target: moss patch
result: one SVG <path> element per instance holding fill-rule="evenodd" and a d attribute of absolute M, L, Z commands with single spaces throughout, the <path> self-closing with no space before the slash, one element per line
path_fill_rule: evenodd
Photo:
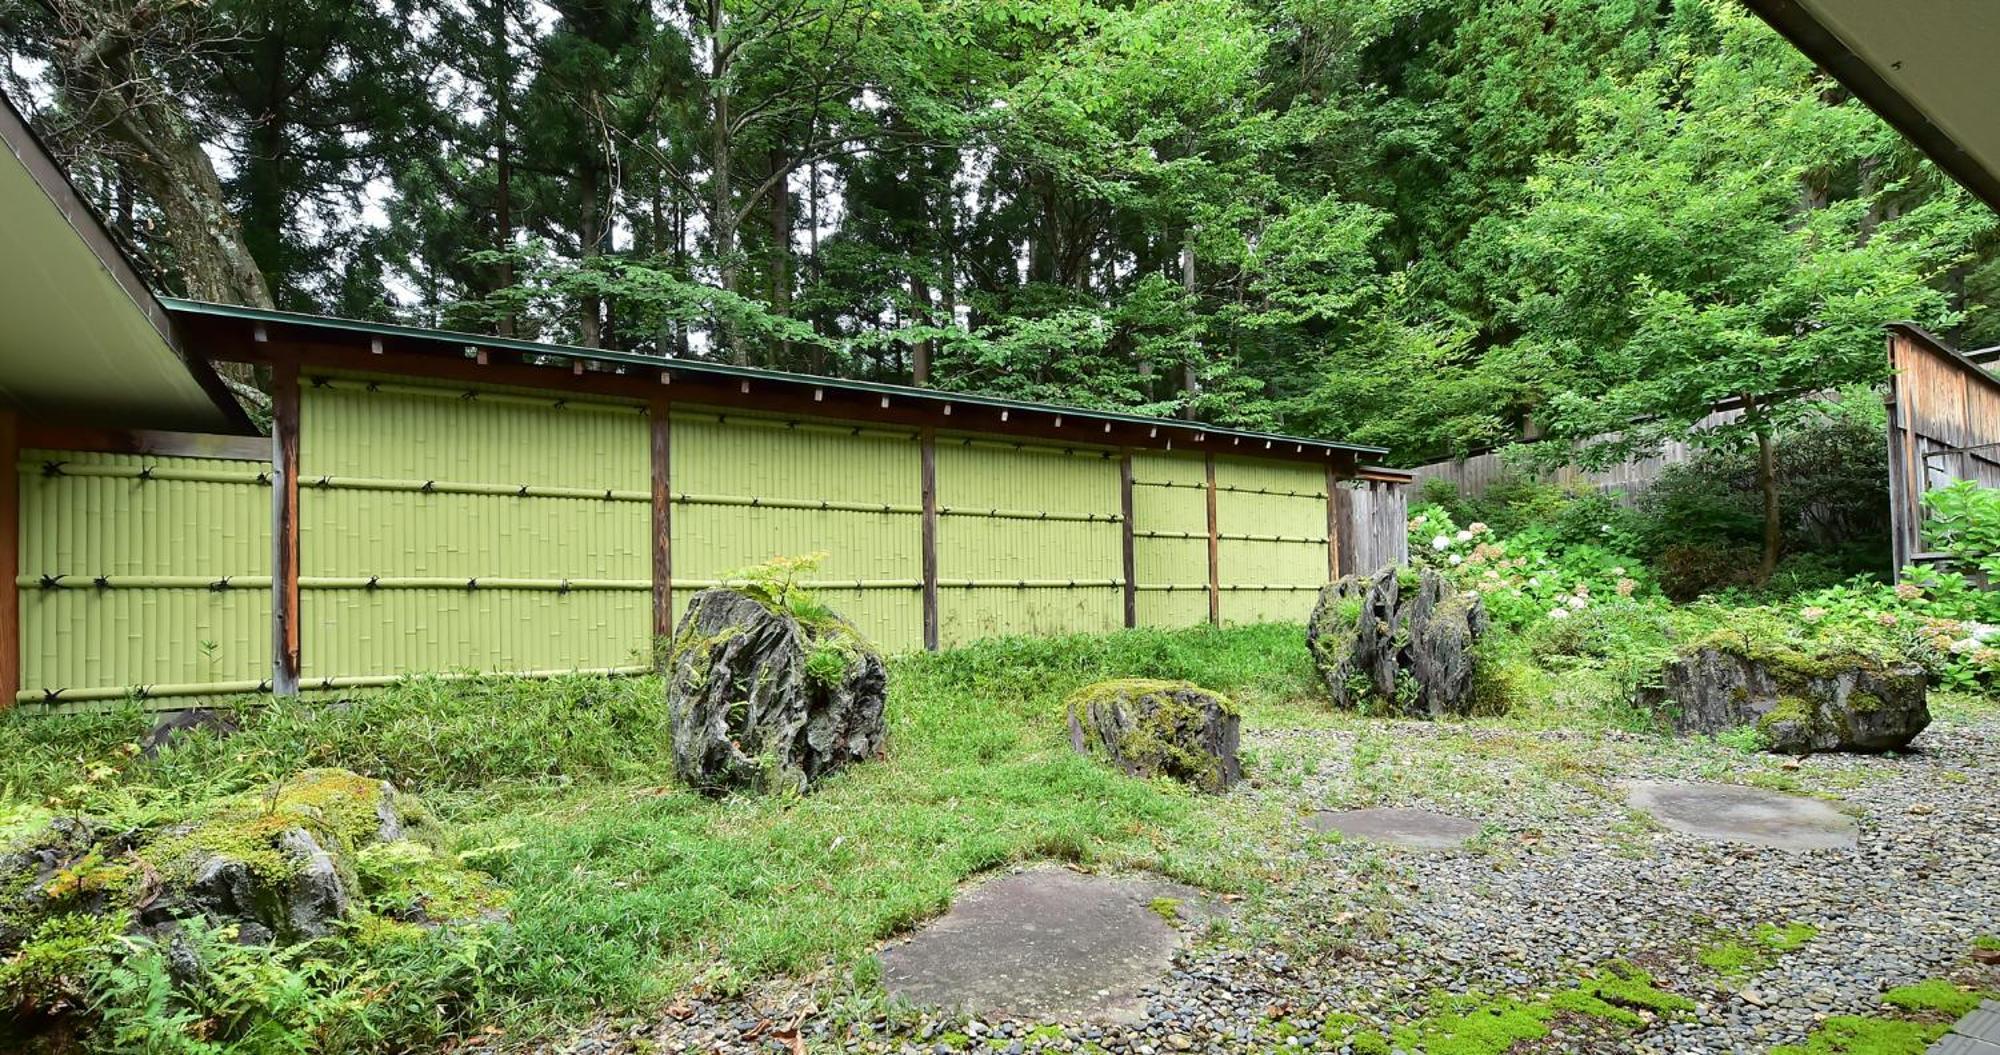
<path fill-rule="evenodd" d="M 1789 922 L 1782 924 L 1759 924 L 1745 939 L 1723 938 L 1704 947 L 1697 955 L 1697 960 L 1724 978 L 1741 978 L 1761 972 L 1772 964 L 1779 955 L 1796 951 L 1818 934 L 1817 927 L 1801 922 Z"/>
<path fill-rule="evenodd" d="M 1784 1045 L 1773 1048 L 1770 1055 L 1921 1055 L 1949 1029 L 1943 1024 L 1924 1024 L 1895 1019 L 1853 1016 L 1836 1016 L 1828 1019 L 1810 1034 L 1803 1045 Z"/>
<path fill-rule="evenodd" d="M 1964 990 L 1943 979 L 1930 979 L 1894 988 L 1884 994 L 1884 1002 L 1894 1007 L 1917 1014 L 1932 1013 L 1955 1019 L 1976 1010 L 1984 999 L 1996 998 L 1994 993 Z"/>
<path fill-rule="evenodd" d="M 1543 1000 L 1528 1001 L 1510 997 L 1447 996 L 1438 1001 L 1429 1015 L 1394 1032 L 1393 1048 L 1433 1055 L 1502 1055 L 1519 1045 L 1535 1042 L 1550 1033 L 1550 1021 L 1559 1013 L 1578 1014 L 1623 1027 L 1635 1029 L 1645 1024 L 1649 1016 L 1664 1017 L 1687 1013 L 1695 1007 L 1691 1000 L 1658 988 L 1649 973 L 1631 964 L 1613 962 L 1583 979 L 1578 986 Z M 1357 1039 L 1354 1051 L 1364 1051 Z"/>

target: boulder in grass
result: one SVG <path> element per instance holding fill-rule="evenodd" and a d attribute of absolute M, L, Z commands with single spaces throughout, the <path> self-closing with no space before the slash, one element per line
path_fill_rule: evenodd
<path fill-rule="evenodd" d="M 1767 751 L 1788 754 L 1839 751 L 1873 753 L 1904 749 L 1928 726 L 1927 679 L 1921 667 L 1854 652 L 1808 655 L 1788 647 L 1763 645 L 1735 634 L 1723 634 L 1683 647 L 1664 667 L 1660 684 L 1640 690 L 1640 705 L 1663 715 L 1678 733 L 1713 733 L 1748 727 L 1756 729 Z"/>
<path fill-rule="evenodd" d="M 1072 695 L 1067 704 L 1070 737 L 1075 751 L 1099 755 L 1128 774 L 1144 777 L 1165 776 L 1206 791 L 1219 792 L 1238 782 L 1242 774 L 1238 753 L 1241 719 L 1229 699 L 1188 682 L 1122 678 L 1090 685 Z"/>
<path fill-rule="evenodd" d="M 738 590 L 709 588 L 694 597 L 674 636 L 668 691 L 675 770 L 683 782 L 708 794 L 752 786 L 805 792 L 841 767 L 876 756 L 883 742 L 887 671 L 883 659 L 843 618 L 823 608 L 802 613 L 789 604 L 771 604 Z"/>
<path fill-rule="evenodd" d="M 409 923 L 446 924 L 494 918 L 505 901 L 504 892 L 436 850 L 434 825 L 419 805 L 387 783 L 338 768 L 302 771 L 265 789 L 196 804 L 183 818 L 149 829 L 119 829 L 85 818 L 59 817 L 0 853 L 0 961 L 28 945 L 45 924 L 63 918 L 111 919 L 124 912 L 136 932 L 165 936 L 192 918 L 234 928 L 239 943 L 283 945 L 319 938 L 369 914 Z"/>
<path fill-rule="evenodd" d="M 1443 576 L 1426 567 L 1415 572 L 1391 567 L 1368 576 L 1348 576 L 1323 587 L 1306 629 L 1309 652 L 1336 706 L 1345 709 L 1383 706 L 1398 716 L 1421 718 L 1470 715 L 1478 708 L 1476 647 L 1490 625 L 1481 599 L 1455 589 Z"/>

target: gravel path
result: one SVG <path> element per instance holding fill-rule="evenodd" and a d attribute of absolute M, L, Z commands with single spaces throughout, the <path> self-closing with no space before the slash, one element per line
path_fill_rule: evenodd
<path fill-rule="evenodd" d="M 1171 976 L 1149 992 L 1144 1022 L 1113 1028 L 979 1020 L 883 1009 L 827 980 L 785 983 L 731 1002 L 684 1001 L 656 1026 L 586 1034 L 558 1049 L 580 1055 L 630 1050 L 794 1052 L 792 1031 L 813 1051 L 1104 1051 L 1135 1055 L 1175 1052 L 1351 1051 L 1356 1028 L 1386 1035 L 1436 1009 L 1438 995 L 1473 992 L 1533 1001 L 1574 987 L 1583 974 L 1617 959 L 1646 968 L 1661 988 L 1695 1002 L 1692 1014 L 1651 1016 L 1634 1031 L 1580 1016 L 1558 1015 L 1549 1034 L 1512 1050 L 1561 1052 L 1734 1053 L 1799 1042 L 1825 1016 L 1879 1014 L 1886 988 L 1941 976 L 2000 988 L 2000 970 L 1970 963 L 1973 939 L 2000 932 L 2000 717 L 1939 722 L 1920 740 L 1921 753 L 1895 758 L 1817 756 L 1798 763 L 1658 739 L 1380 722 L 1334 730 L 1257 731 L 1244 738 L 1257 780 L 1236 792 L 1273 876 L 1267 894 L 1239 903 L 1224 933 L 1193 933 Z M 1858 849 L 1797 852 L 1708 843 L 1656 827 L 1624 806 L 1623 781 L 1701 779 L 1833 796 L 1859 820 Z M 1311 833 L 1301 819 L 1313 809 L 1414 805 L 1483 821 L 1486 831 L 1464 851 L 1419 851 L 1383 847 Z M 1810 924 L 1813 937 L 1748 972 L 1726 977 L 1698 961 L 1699 951 L 1725 938 L 1747 939 L 1759 925 Z"/>

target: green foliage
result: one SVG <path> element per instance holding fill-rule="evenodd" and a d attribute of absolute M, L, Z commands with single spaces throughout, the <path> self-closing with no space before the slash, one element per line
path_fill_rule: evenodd
<path fill-rule="evenodd" d="M 1950 557 L 1960 571 L 1981 574 L 1990 582 L 2000 583 L 2000 489 L 1983 487 L 1972 481 L 1959 481 L 1925 492 L 1923 501 L 1928 517 L 1923 529 L 1927 542 Z"/>

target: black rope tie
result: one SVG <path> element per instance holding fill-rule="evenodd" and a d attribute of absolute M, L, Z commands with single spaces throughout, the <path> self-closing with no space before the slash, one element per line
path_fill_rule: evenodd
<path fill-rule="evenodd" d="M 43 462 L 42 471 L 44 477 L 56 477 L 65 475 L 63 466 L 67 463 L 61 461 L 52 460 Z"/>
<path fill-rule="evenodd" d="M 1017 589 L 1025 589 L 1027 584 L 1025 580 L 1017 580 Z"/>
<path fill-rule="evenodd" d="M 364 391 L 371 393 L 378 393 L 380 390 L 379 382 L 369 381 L 364 386 Z"/>
<path fill-rule="evenodd" d="M 271 475 L 270 471 L 259 471 L 256 475 L 256 483 L 260 485 L 267 486 L 271 485 Z"/>
<path fill-rule="evenodd" d="M 568 594 L 571 590 L 570 580 L 566 578 L 561 580 L 558 589 L 558 593 L 564 595 Z"/>
<path fill-rule="evenodd" d="M 556 399 L 551 405 L 553 410 L 566 410 L 568 404 L 566 399 Z"/>
<path fill-rule="evenodd" d="M 67 689 L 57 688 L 43 690 L 43 699 L 45 703 L 53 703 L 58 702 L 61 695 Z"/>
<path fill-rule="evenodd" d="M 429 494 L 435 492 L 435 480 L 427 480 L 420 489 L 424 493 Z"/>
<path fill-rule="evenodd" d="M 614 489 L 607 488 L 604 493 L 604 499 L 608 501 L 612 500 L 614 496 Z"/>
<path fill-rule="evenodd" d="M 324 388 L 330 386 L 330 379 L 325 376 L 316 376 L 309 379 L 313 388 Z"/>
<path fill-rule="evenodd" d="M 517 493 L 517 497 L 529 497 L 529 485 L 524 484 L 519 487 Z"/>
<path fill-rule="evenodd" d="M 466 402 L 477 401 L 479 393 L 475 390 L 467 390 L 461 394 L 460 398 Z"/>
<path fill-rule="evenodd" d="M 466 588 L 469 590 L 476 590 L 478 587 L 478 579 L 476 577 L 468 579 Z"/>
<path fill-rule="evenodd" d="M 136 478 L 143 481 L 151 481 L 156 467 L 151 465 L 146 465 L 141 468 Z"/>
<path fill-rule="evenodd" d="M 99 575 L 93 578 L 93 585 L 99 589 L 107 589 L 112 588 L 107 575 Z"/>
<path fill-rule="evenodd" d="M 209 590 L 216 592 L 225 592 L 232 588 L 229 576 L 224 576 L 209 585 Z"/>
<path fill-rule="evenodd" d="M 371 575 L 365 584 L 364 589 L 371 591 L 376 590 L 379 585 L 379 576 Z"/>
<path fill-rule="evenodd" d="M 45 573 L 40 576 L 39 583 L 40 588 L 46 590 L 56 589 L 60 587 L 61 581 L 66 576 L 59 574 L 49 574 Z"/>
<path fill-rule="evenodd" d="M 324 475 L 316 481 L 315 486 L 321 489 L 330 489 L 332 484 L 330 475 Z"/>

